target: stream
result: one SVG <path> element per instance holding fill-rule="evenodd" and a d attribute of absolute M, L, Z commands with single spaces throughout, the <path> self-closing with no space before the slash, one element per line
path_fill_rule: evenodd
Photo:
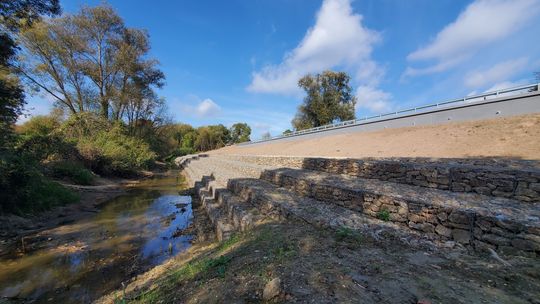
<path fill-rule="evenodd" d="M 176 171 L 175 175 L 146 180 L 124 195 L 107 201 L 95 215 L 39 233 L 26 246 L 26 252 L 0 258 L 0 302 L 15 303 L 88 303 L 113 290 L 122 288 L 122 283 L 142 272 L 162 263 L 173 256 L 189 248 L 193 236 L 184 234 L 183 230 L 189 226 L 193 218 L 191 196 L 179 195 L 182 189 L 182 182 Z"/>

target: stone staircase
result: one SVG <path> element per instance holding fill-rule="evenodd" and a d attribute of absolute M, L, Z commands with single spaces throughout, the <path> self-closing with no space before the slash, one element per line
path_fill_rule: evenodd
<path fill-rule="evenodd" d="M 498 162 L 487 160 L 374 159 L 367 160 L 214 155 L 204 157 L 192 156 L 183 159 L 181 164 L 188 179 L 192 181 L 203 181 L 193 184 L 199 194 L 200 200 L 216 230 L 219 239 L 225 239 L 236 231 L 244 231 L 262 221 L 269 219 L 291 219 L 326 229 L 354 229 L 376 240 L 394 240 L 414 246 L 466 248 L 476 250 L 491 248 L 502 254 L 536 256 L 540 253 L 540 207 L 539 194 L 540 170 L 526 162 Z"/>

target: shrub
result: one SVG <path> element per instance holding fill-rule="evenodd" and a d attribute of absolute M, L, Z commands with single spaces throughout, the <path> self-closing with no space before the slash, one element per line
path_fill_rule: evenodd
<path fill-rule="evenodd" d="M 55 118 L 51 116 L 38 115 L 33 117 L 29 120 L 17 128 L 17 133 L 25 134 L 30 135 L 47 135 L 51 133 L 60 126 L 60 122 Z"/>
<path fill-rule="evenodd" d="M 79 155 L 73 143 L 66 141 L 56 134 L 24 134 L 19 137 L 16 149 L 19 153 L 24 154 L 28 157 L 32 158 L 36 161 L 52 160 L 59 159 L 77 159 Z"/>
<path fill-rule="evenodd" d="M 89 185 L 93 183 L 94 177 L 90 171 L 85 168 L 80 164 L 76 162 L 70 161 L 59 161 L 51 164 L 51 172 L 54 177 L 59 178 L 66 178 L 72 182 L 76 184 L 83 185 Z"/>
<path fill-rule="evenodd" d="M 172 152 L 169 156 L 167 156 L 164 160 L 168 162 L 173 161 L 174 161 L 174 159 L 178 157 L 187 155 L 192 154 L 196 151 L 192 148 L 181 147 Z"/>
<path fill-rule="evenodd" d="M 389 221 L 390 219 L 390 214 L 388 210 L 382 209 L 384 210 L 379 211 L 377 215 L 377 218 L 384 221 Z"/>
<path fill-rule="evenodd" d="M 77 145 L 80 154 L 86 161 L 88 166 L 99 173 L 108 174 L 130 175 L 139 169 L 147 169 L 154 162 L 156 155 L 143 140 L 126 135 L 125 132 L 121 126 L 116 126 L 108 131 L 102 131 L 93 136 L 80 139 Z"/>
<path fill-rule="evenodd" d="M 77 140 L 83 138 L 92 136 L 100 132 L 105 132 L 111 129 L 112 127 L 111 123 L 106 119 L 102 117 L 97 114 L 90 112 L 83 112 L 71 115 L 63 124 L 60 128 L 61 134 L 67 139 Z"/>
<path fill-rule="evenodd" d="M 73 202 L 77 202 L 79 199 L 78 195 L 67 189 L 58 183 L 47 180 L 36 167 L 36 163 L 33 160 L 22 155 L 11 153 L 8 151 L 3 151 L 0 155 L 0 213 L 14 213 L 18 214 L 33 213 L 50 209 L 55 206 L 63 205 Z"/>

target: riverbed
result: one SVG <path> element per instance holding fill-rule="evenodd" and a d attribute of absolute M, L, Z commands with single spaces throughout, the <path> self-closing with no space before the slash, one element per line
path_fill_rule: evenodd
<path fill-rule="evenodd" d="M 94 215 L 22 239 L 16 250 L 0 259 L 0 296 L 9 302 L 56 303 L 87 303 L 112 290 L 119 289 L 134 276 L 159 264 L 190 247 L 193 236 L 185 232 L 193 220 L 191 196 L 183 195 L 183 181 L 176 171 L 167 176 L 145 180 L 123 195 L 106 202 Z"/>

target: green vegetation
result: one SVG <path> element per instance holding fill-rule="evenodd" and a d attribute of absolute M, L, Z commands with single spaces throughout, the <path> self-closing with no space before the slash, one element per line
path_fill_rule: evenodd
<path fill-rule="evenodd" d="M 362 243 L 363 239 L 362 235 L 359 232 L 349 228 L 345 227 L 340 227 L 336 232 L 335 237 L 336 241 L 343 243 L 347 243 L 353 247 L 357 247 Z"/>
<path fill-rule="evenodd" d="M 78 196 L 56 182 L 51 181 L 47 179 L 34 163 L 34 160 L 24 155 L 18 155 L 4 151 L 0 156 L 0 213 L 10 213 L 23 214 L 47 210 L 52 207 L 78 201 Z"/>
<path fill-rule="evenodd" d="M 294 132 L 292 130 L 288 129 L 286 130 L 281 134 L 286 135 L 291 134 Z"/>
<path fill-rule="evenodd" d="M 290 240 L 283 227 L 278 227 L 271 225 L 262 225 L 251 231 L 236 234 L 227 240 L 220 243 L 214 248 L 200 252 L 188 262 L 171 270 L 163 277 L 154 282 L 150 288 L 135 296 L 131 296 L 130 302 L 139 303 L 156 303 L 160 301 L 182 302 L 175 297 L 180 285 L 184 288 L 194 288 L 207 286 L 217 279 L 225 282 L 236 276 L 245 278 L 249 277 L 259 280 L 263 284 L 269 281 L 273 267 L 281 267 L 288 263 L 294 263 L 294 259 L 298 256 L 299 249 L 296 241 Z M 118 298 L 117 302 L 121 303 L 122 299 Z M 116 295 L 120 297 L 120 292 Z"/>
<path fill-rule="evenodd" d="M 87 169 L 79 163 L 71 161 L 61 161 L 52 163 L 51 167 L 51 171 L 52 176 L 59 178 L 65 178 L 74 183 L 80 185 L 91 185 L 94 179 L 92 172 Z"/>
<path fill-rule="evenodd" d="M 56 17 L 61 11 L 57 0 L 14 0 L 0 3 L 0 99 L 0 213 L 27 213 L 36 212 L 78 200 L 77 196 L 51 178 L 77 184 L 91 185 L 96 174 L 107 176 L 133 176 L 142 170 L 153 169 L 157 161 L 173 161 L 175 157 L 222 147 L 228 144 L 248 141 L 252 129 L 245 123 L 235 124 L 229 129 L 221 124 L 196 128 L 185 124 L 173 124 L 167 113 L 164 99 L 157 96 L 155 90 L 163 86 L 165 77 L 158 67 L 159 61 L 149 57 L 150 41 L 146 30 L 127 27 L 120 16 L 108 5 L 84 7 L 77 13 Z M 23 82 L 32 91 L 39 91 L 53 98 L 56 106 L 50 115 L 33 117 L 22 125 L 14 128 L 17 118 L 23 113 L 24 97 Z M 51 18 L 39 18 L 44 14 Z"/>
<path fill-rule="evenodd" d="M 384 221 L 389 221 L 390 219 L 390 214 L 388 210 L 384 209 L 382 210 L 380 210 L 377 214 L 377 218 Z"/>
<path fill-rule="evenodd" d="M 355 119 L 355 111 L 356 99 L 349 84 L 350 78 L 346 73 L 342 72 L 325 71 L 315 75 L 307 75 L 300 79 L 298 84 L 307 94 L 302 105 L 299 106 L 298 111 L 292 122 L 293 127 L 297 130 L 301 130 L 329 124 L 337 120 L 341 121 Z"/>
<path fill-rule="evenodd" d="M 240 143 L 250 141 L 251 128 L 245 123 L 237 123 L 233 125 L 232 126 L 230 131 L 231 137 L 231 142 L 234 143 Z"/>

